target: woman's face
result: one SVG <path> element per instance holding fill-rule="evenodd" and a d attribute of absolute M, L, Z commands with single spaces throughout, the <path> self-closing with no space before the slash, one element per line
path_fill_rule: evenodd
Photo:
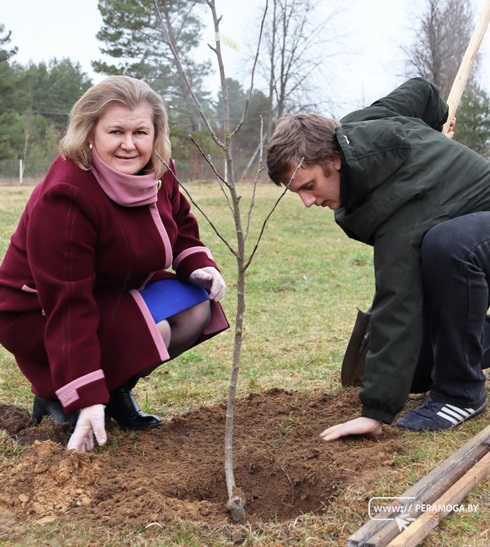
<path fill-rule="evenodd" d="M 93 144 L 102 160 L 119 172 L 134 175 L 143 169 L 148 163 L 151 157 L 154 145 L 154 130 L 152 112 L 148 104 L 143 103 L 134 109 L 130 109 L 118 102 L 113 102 L 108 105 L 104 113 L 99 119 L 94 131 Z"/>

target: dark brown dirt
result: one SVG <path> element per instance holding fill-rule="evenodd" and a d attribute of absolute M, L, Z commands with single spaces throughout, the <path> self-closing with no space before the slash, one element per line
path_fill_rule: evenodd
<path fill-rule="evenodd" d="M 0 426 L 27 447 L 19 459 L 0 468 L 0 508 L 25 519 L 48 522 L 63 514 L 97 520 L 111 526 L 131 525 L 138 526 L 168 522 L 179 518 L 201 521 L 217 526 L 231 522 L 225 507 L 227 497 L 223 466 L 225 406 L 204 407 L 166 422 L 163 426 L 149 432 L 124 432 L 113 423 L 108 427 L 109 444 L 93 453 L 82 454 L 65 450 L 70 431 L 47 420 L 39 426 L 31 426 L 29 412 L 13 406 L 0 404 Z M 237 401 L 235 424 L 235 480 L 245 494 L 247 520 L 252 523 L 285 521 L 305 513 L 324 514 L 340 491 L 349 486 L 370 483 L 384 473 L 390 472 L 394 454 L 402 452 L 396 430 L 389 427 L 377 439 L 353 438 L 331 443 L 322 442 L 318 434 L 326 427 L 356 416 L 359 410 L 357 390 L 349 390 L 338 395 L 312 394 L 272 390 Z"/>

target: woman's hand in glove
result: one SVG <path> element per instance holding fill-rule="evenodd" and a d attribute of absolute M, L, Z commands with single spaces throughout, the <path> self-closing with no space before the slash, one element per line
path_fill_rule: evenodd
<path fill-rule="evenodd" d="M 212 267 L 205 267 L 196 270 L 191 273 L 188 280 L 191 283 L 199 287 L 209 290 L 211 299 L 217 301 L 221 300 L 224 296 L 226 291 L 226 286 L 222 276 L 216 268 Z"/>
<path fill-rule="evenodd" d="M 79 415 L 74 432 L 71 436 L 67 446 L 68 449 L 74 449 L 79 452 L 84 452 L 94 450 L 94 435 L 100 447 L 105 444 L 107 440 L 107 435 L 105 429 L 105 406 L 101 404 L 97 404 L 92 406 L 81 409 Z"/>

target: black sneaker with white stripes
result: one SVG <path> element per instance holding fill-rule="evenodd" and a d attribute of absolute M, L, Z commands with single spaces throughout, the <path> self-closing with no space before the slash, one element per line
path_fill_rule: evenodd
<path fill-rule="evenodd" d="M 463 408 L 447 403 L 439 402 L 430 397 L 419 407 L 410 411 L 396 422 L 397 427 L 414 431 L 436 431 L 449 429 L 462 423 L 467 420 L 480 414 L 485 408 L 488 402 L 488 398 L 477 408 L 471 408 L 467 407 Z"/>

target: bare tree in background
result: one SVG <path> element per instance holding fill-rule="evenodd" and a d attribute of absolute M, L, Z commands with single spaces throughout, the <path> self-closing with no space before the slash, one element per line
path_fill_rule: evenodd
<path fill-rule="evenodd" d="M 412 29 L 415 37 L 412 45 L 401 48 L 407 58 L 405 75 L 410 77 L 421 76 L 434 83 L 440 90 L 442 97 L 447 98 L 454 81 L 474 28 L 474 11 L 471 2 L 458 0 L 427 0 L 424 8 L 418 10 L 414 7 L 409 19 L 413 21 Z M 473 70 L 475 75 L 477 62 L 476 61 Z"/>
<path fill-rule="evenodd" d="M 333 23 L 339 7 L 332 7 L 328 16 L 320 11 L 324 3 L 313 0 L 269 0 L 270 7 L 264 30 L 262 51 L 258 66 L 258 72 L 268 86 L 269 108 L 265 121 L 265 133 L 269 136 L 276 120 L 289 111 L 320 109 L 320 103 L 325 101 L 326 73 L 326 59 L 335 55 L 340 37 Z M 325 77 L 323 82 L 319 77 L 322 73 Z"/>

